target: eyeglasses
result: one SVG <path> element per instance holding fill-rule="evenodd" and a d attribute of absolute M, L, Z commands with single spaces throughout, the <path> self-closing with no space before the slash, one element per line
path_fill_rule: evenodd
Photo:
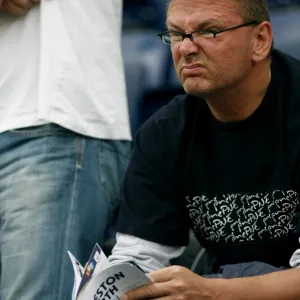
<path fill-rule="evenodd" d="M 251 21 L 253 22 L 250 22 L 233 27 L 221 30 L 198 30 L 193 32 L 189 34 L 185 34 L 180 32 L 174 31 L 169 31 L 163 32 L 157 35 L 162 39 L 164 43 L 169 45 L 174 44 L 179 42 L 183 42 L 183 41 L 186 37 L 190 39 L 192 42 L 196 42 L 199 38 L 202 39 L 211 39 L 216 38 L 217 35 L 224 32 L 229 31 L 243 27 L 252 25 L 256 25 L 260 24 L 260 23 L 256 21 Z"/>

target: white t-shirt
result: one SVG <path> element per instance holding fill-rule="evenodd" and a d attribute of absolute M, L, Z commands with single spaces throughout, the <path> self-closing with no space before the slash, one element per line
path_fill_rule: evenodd
<path fill-rule="evenodd" d="M 41 0 L 40 4 L 33 7 L 25 17 L 19 17 L 6 13 L 0 12 L 0 132 L 13 129 L 50 123 L 55 123 L 78 133 L 97 138 L 131 140 L 126 94 L 123 65 L 121 53 L 121 34 L 122 0 Z"/>

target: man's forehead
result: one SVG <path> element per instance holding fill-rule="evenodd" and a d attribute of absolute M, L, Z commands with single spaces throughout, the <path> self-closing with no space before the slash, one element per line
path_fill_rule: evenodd
<path fill-rule="evenodd" d="M 231 19 L 240 16 L 238 5 L 232 0 L 172 0 L 169 7 L 168 11 L 167 20 L 167 25 L 174 23 L 182 21 L 186 21 L 187 18 L 192 20 L 194 15 L 199 23 L 203 21 L 204 22 L 207 20 L 213 20 L 222 23 L 226 19 Z"/>
<path fill-rule="evenodd" d="M 204 12 L 207 10 L 216 11 L 222 13 L 220 12 L 232 11 L 236 11 L 238 7 L 238 5 L 236 1 L 232 0 L 172 0 L 169 5 L 168 12 L 168 14 L 171 13 L 179 11 L 192 12 Z"/>

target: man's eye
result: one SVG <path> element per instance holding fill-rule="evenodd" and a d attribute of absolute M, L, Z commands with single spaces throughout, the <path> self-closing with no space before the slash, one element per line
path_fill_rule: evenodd
<path fill-rule="evenodd" d="M 170 32 L 170 37 L 173 39 L 182 39 L 182 34 L 178 32 Z"/>
<path fill-rule="evenodd" d="M 177 32 L 171 32 L 170 35 L 174 37 L 178 37 L 182 35 L 181 34 Z"/>
<path fill-rule="evenodd" d="M 202 37 L 209 38 L 214 38 L 216 33 L 219 31 L 217 30 L 213 30 L 213 29 L 211 30 L 207 30 L 199 31 L 199 35 Z"/>

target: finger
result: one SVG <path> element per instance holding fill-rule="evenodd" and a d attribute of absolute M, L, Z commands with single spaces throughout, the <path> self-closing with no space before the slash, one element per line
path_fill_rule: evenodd
<path fill-rule="evenodd" d="M 172 280 L 172 279 L 177 277 L 180 274 L 187 271 L 187 269 L 183 267 L 179 266 L 170 266 L 172 267 L 168 267 L 149 273 L 148 275 L 152 281 L 157 282 L 155 283 L 162 282 L 166 282 Z"/>
<path fill-rule="evenodd" d="M 120 297 L 120 300 L 126 300 L 153 299 L 157 298 L 166 297 L 170 295 L 171 288 L 169 287 L 168 283 L 155 283 L 149 285 L 143 286 L 139 288 L 131 290 L 124 294 Z"/>
<path fill-rule="evenodd" d="M 19 6 L 18 6 L 13 3 L 9 1 L 5 1 L 2 6 L 2 10 L 4 10 L 11 13 L 18 15 L 24 15 L 30 10 L 27 8 L 23 8 Z"/>
<path fill-rule="evenodd" d="M 176 300 L 176 296 L 175 298 L 174 295 L 173 296 L 169 296 L 157 298 L 156 298 L 150 300 Z"/>

